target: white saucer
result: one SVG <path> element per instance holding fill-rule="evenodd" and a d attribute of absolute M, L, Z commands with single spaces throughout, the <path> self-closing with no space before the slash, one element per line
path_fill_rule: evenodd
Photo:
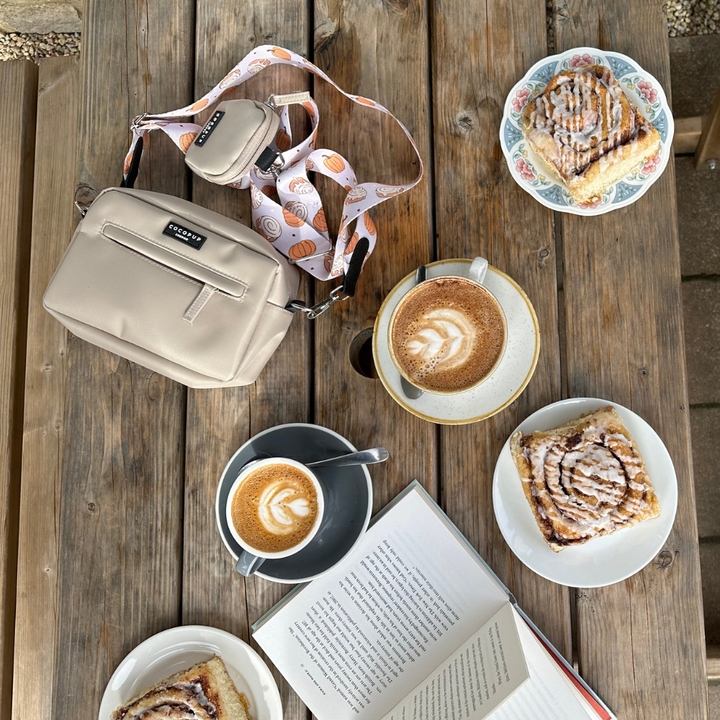
<path fill-rule="evenodd" d="M 132 650 L 118 666 L 105 689 L 98 716 L 99 720 L 109 720 L 116 708 L 140 694 L 161 680 L 216 655 L 224 661 L 228 672 L 238 691 L 245 694 L 250 703 L 250 714 L 253 720 L 282 720 L 283 715 L 280 694 L 276 683 L 267 665 L 249 645 L 233 635 L 215 628 L 196 625 L 190 625 L 173 628 L 159 633 L 149 638 Z"/>
<path fill-rule="evenodd" d="M 375 324 L 373 338 L 373 353 L 377 372 L 387 391 L 405 409 L 427 421 L 442 424 L 466 424 L 486 419 L 499 412 L 513 402 L 527 385 L 536 367 L 540 345 L 539 327 L 533 306 L 519 285 L 511 277 L 489 265 L 483 283 L 497 299 L 502 307 L 508 323 L 508 340 L 503 359 L 491 376 L 480 385 L 466 392 L 453 395 L 437 395 L 426 392 L 416 400 L 408 399 L 402 391 L 400 376 L 392 361 L 388 346 L 388 328 L 391 315 L 398 302 L 414 284 L 415 272 L 407 276 L 390 292 L 380 309 Z M 472 261 L 468 259 L 452 259 L 427 264 L 427 278 L 449 275 L 467 276 Z"/>
<path fill-rule="evenodd" d="M 665 445 L 651 426 L 638 415 L 619 404 L 596 398 L 574 398 L 557 402 L 538 410 L 516 428 L 526 434 L 535 431 L 548 430 L 612 404 L 620 415 L 625 426 L 635 440 L 646 465 L 649 477 L 660 503 L 661 512 L 659 517 L 604 537 L 595 538 L 582 546 L 570 547 L 556 553 L 547 545 L 533 515 L 523 491 L 520 478 L 509 449 L 509 438 L 503 447 L 496 465 L 493 480 L 493 501 L 495 516 L 503 536 L 516 556 L 534 572 L 558 584 L 575 587 L 601 587 L 622 581 L 639 571 L 654 559 L 665 543 L 672 527 L 677 509 L 677 480 L 673 464 Z"/>

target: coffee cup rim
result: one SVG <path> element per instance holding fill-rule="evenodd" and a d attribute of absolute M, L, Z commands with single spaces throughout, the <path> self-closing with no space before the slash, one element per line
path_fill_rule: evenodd
<path fill-rule="evenodd" d="M 390 314 L 387 332 L 387 345 L 392 363 L 401 376 L 411 384 L 423 391 L 432 395 L 455 396 L 474 390 L 490 378 L 502 361 L 504 357 L 508 341 L 509 328 L 506 314 L 502 305 L 493 292 L 482 283 L 468 277 L 453 272 L 426 278 L 423 282 L 412 285 L 400 298 Z M 499 310 L 503 323 L 504 335 L 502 348 L 495 363 L 487 374 L 476 383 L 464 389 L 455 391 L 448 391 L 430 390 L 416 383 L 402 370 L 396 357 L 392 340 L 392 331 L 395 319 L 399 310 L 414 291 L 427 283 L 439 280 L 445 278 L 458 278 L 479 287 L 488 294 Z"/>
<path fill-rule="evenodd" d="M 252 461 L 243 467 L 231 486 L 229 491 L 225 509 L 227 525 L 232 536 L 242 549 L 253 555 L 267 559 L 282 559 L 295 554 L 304 548 L 313 540 L 319 529 L 324 515 L 325 505 L 324 493 L 321 485 L 316 475 L 305 465 L 295 460 L 288 458 L 275 456 Z M 282 464 L 289 465 L 299 470 L 311 480 L 316 490 L 318 501 L 318 511 L 315 523 L 306 537 L 298 544 L 285 550 L 277 552 L 267 552 L 259 550 L 243 540 L 237 531 L 232 519 L 232 502 L 236 492 L 244 479 L 251 473 L 265 466 L 275 464 Z"/>

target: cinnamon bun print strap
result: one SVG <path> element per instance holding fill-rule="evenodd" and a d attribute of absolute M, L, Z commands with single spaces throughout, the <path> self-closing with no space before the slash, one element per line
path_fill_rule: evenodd
<path fill-rule="evenodd" d="M 120 187 L 133 188 L 138 175 L 140 160 L 142 155 L 144 143 L 143 137 L 141 135 L 134 144 L 131 151 L 130 162 L 128 166 L 127 173 L 123 175 Z"/>
<path fill-rule="evenodd" d="M 245 57 L 213 88 L 197 101 L 185 107 L 157 115 L 140 116 L 133 122 L 131 146 L 125 160 L 125 175 L 129 171 L 135 146 L 141 136 L 160 128 L 184 153 L 202 128 L 198 125 L 177 121 L 200 112 L 218 100 L 230 88 L 239 86 L 248 79 L 273 64 L 285 64 L 304 69 L 323 79 L 353 102 L 389 115 L 399 125 L 416 153 L 419 169 L 417 177 L 411 183 L 391 185 L 370 182 L 358 184 L 349 163 L 334 152 L 315 149 L 319 109 L 312 100 L 302 103 L 310 116 L 312 128 L 310 136 L 294 147 L 289 147 L 291 140 L 286 106 L 281 113 L 283 147 L 279 147 L 280 131 L 276 142 L 285 166 L 278 177 L 263 178 L 251 173 L 233 186 L 253 190 L 253 225 L 256 229 L 272 227 L 273 234 L 278 223 L 281 232 L 267 237 L 277 249 L 319 279 L 326 280 L 346 273 L 357 243 L 362 235 L 369 239 L 368 254 L 372 252 L 377 238 L 377 231 L 367 211 L 374 206 L 415 186 L 423 176 L 423 162 L 417 147 L 407 128 L 382 105 L 364 97 L 344 92 L 319 68 L 294 52 L 279 47 L 266 45 L 256 48 Z M 337 242 L 334 247 L 329 238 L 320 196 L 306 197 L 308 188 L 312 187 L 306 176 L 307 169 L 323 173 L 344 185 L 347 191 Z M 300 218 L 301 225 L 295 225 L 299 216 L 288 209 L 289 204 L 309 216 L 307 221 Z M 354 234 L 350 235 L 349 228 L 353 220 L 356 225 Z"/>
<path fill-rule="evenodd" d="M 339 92 L 353 102 L 379 111 L 389 116 L 399 125 L 415 151 L 419 164 L 419 173 L 411 183 L 395 186 L 402 187 L 404 191 L 411 188 L 419 182 L 423 174 L 423 163 L 418 149 L 412 136 L 403 123 L 379 103 L 363 97 L 345 92 L 322 70 L 306 59 L 292 51 L 269 45 L 257 47 L 236 64 L 232 70 L 213 88 L 194 103 L 179 109 L 159 114 L 139 116 L 133 124 L 133 131 L 137 136 L 149 130 L 162 129 L 183 149 L 177 134 L 172 132 L 170 119 L 187 117 L 197 114 L 218 100 L 222 94 L 231 88 L 239 86 L 247 80 L 273 64 L 285 64 L 303 69 L 321 78 L 330 84 Z"/>

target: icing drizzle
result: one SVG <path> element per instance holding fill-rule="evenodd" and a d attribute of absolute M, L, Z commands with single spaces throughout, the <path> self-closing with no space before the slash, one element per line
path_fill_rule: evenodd
<path fill-rule="evenodd" d="M 538 516 L 553 528 L 553 542 L 561 545 L 569 539 L 591 539 L 637 521 L 636 516 L 652 509 L 646 497 L 653 492 L 641 457 L 630 437 L 619 431 L 611 432 L 590 423 L 582 430 L 558 442 L 557 436 L 550 436 L 542 440 L 525 443 L 531 438 L 523 438 L 523 453 L 530 465 L 531 477 L 522 480 L 531 484 L 531 492 Z"/>
<path fill-rule="evenodd" d="M 218 720 L 217 708 L 207 697 L 200 681 L 195 682 L 179 683 L 154 689 L 129 705 L 118 709 L 113 716 L 113 720 Z"/>
<path fill-rule="evenodd" d="M 652 132 L 650 127 L 631 105 L 621 86 L 608 67 L 592 65 L 572 71 L 563 72 L 554 77 L 542 93 L 529 103 L 525 115 L 525 127 L 531 140 L 547 149 L 554 150 L 553 164 L 564 179 L 582 174 L 594 161 L 600 161 L 601 169 L 621 159 L 625 143 L 636 143 L 641 134 Z"/>

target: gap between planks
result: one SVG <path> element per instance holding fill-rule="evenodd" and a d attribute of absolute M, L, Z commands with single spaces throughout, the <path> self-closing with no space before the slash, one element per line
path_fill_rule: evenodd
<path fill-rule="evenodd" d="M 4 130 L 0 144 L 0 717 L 10 715 L 12 687 L 20 483 L 22 456 L 22 434 L 24 391 L 25 349 L 27 334 L 27 300 L 33 195 L 35 124 L 37 96 L 37 67 L 29 61 L 20 60 L 0 63 L 0 123 Z"/>

